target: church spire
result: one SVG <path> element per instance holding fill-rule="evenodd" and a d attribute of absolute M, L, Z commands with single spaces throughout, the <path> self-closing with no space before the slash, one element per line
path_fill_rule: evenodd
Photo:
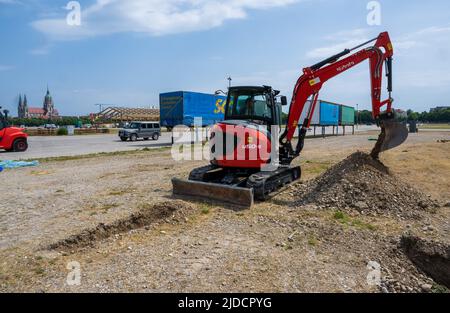
<path fill-rule="evenodd" d="M 22 96 L 20 93 L 19 95 L 18 112 L 18 116 L 19 118 L 23 118 L 24 104 L 23 99 L 22 101 Z"/>
<path fill-rule="evenodd" d="M 44 115 L 50 118 L 52 118 L 54 111 L 54 105 L 52 97 L 51 97 L 49 89 L 47 84 L 47 91 L 46 96 L 45 96 L 43 105 Z"/>

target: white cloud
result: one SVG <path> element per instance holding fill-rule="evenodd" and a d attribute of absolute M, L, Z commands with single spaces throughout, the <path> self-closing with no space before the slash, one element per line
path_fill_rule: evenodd
<path fill-rule="evenodd" d="M 447 91 L 450 84 L 450 24 L 438 26 L 432 26 L 416 30 L 410 29 L 402 33 L 391 33 L 391 38 L 393 42 L 395 52 L 394 77 L 394 97 L 397 101 L 395 106 L 400 107 L 409 104 L 417 108 L 422 107 L 431 100 L 434 95 L 441 95 Z M 367 95 L 370 88 L 367 69 L 362 67 L 338 77 L 328 83 L 321 96 L 337 101 L 359 103 L 366 108 L 370 107 L 370 99 Z M 324 46 L 310 51 L 306 56 L 313 59 L 323 59 L 341 51 L 346 48 L 350 48 L 374 37 L 373 29 L 368 28 L 339 32 L 322 38 L 325 42 Z M 352 90 L 351 94 L 347 90 Z"/>
<path fill-rule="evenodd" d="M 436 45 L 443 45 L 443 42 L 450 42 L 450 26 L 434 26 L 422 29 L 394 37 L 391 34 L 396 56 L 403 56 L 413 49 L 429 47 L 436 47 Z M 306 56 L 311 59 L 322 59 L 333 55 L 342 51 L 347 48 L 351 48 L 369 40 L 370 39 L 374 38 L 374 32 L 369 28 L 337 32 L 323 38 L 330 43 L 326 46 L 317 48 L 308 52 Z"/>
<path fill-rule="evenodd" d="M 372 32 L 368 29 L 357 29 L 348 31 L 343 31 L 327 36 L 323 39 L 330 42 L 330 44 L 326 46 L 314 49 L 308 52 L 306 56 L 311 59 L 321 59 L 329 57 L 342 51 L 348 48 L 351 48 L 369 40 Z"/>
<path fill-rule="evenodd" d="M 82 26 L 71 26 L 67 25 L 65 17 L 58 19 L 43 19 L 32 22 L 34 28 L 55 40 L 73 40 L 115 33 L 128 32 L 144 33 L 155 36 L 206 30 L 223 25 L 225 21 L 229 20 L 246 18 L 249 10 L 265 9 L 289 5 L 302 0 L 97 0 L 94 4 L 82 9 L 81 18 Z"/>
<path fill-rule="evenodd" d="M 415 49 L 422 48 L 422 49 L 439 46 L 445 46 L 445 42 L 449 43 L 450 39 L 450 26 L 439 27 L 437 26 L 434 26 L 422 29 L 417 31 L 409 33 L 399 37 L 398 40 L 394 40 L 394 46 L 396 50 L 396 54 L 404 55 L 410 52 L 408 51 L 414 48 Z"/>

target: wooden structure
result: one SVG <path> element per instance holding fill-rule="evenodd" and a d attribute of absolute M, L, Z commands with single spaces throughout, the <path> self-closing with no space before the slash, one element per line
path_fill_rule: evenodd
<path fill-rule="evenodd" d="M 95 115 L 94 118 L 96 122 L 103 121 L 123 122 L 140 121 L 159 121 L 160 117 L 160 109 L 142 108 L 137 108 L 115 107 L 108 107 L 100 112 L 100 113 Z"/>

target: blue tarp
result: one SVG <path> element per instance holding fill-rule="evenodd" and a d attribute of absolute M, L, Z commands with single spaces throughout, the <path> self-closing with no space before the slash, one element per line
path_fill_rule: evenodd
<path fill-rule="evenodd" d="M 40 162 L 36 161 L 29 162 L 23 161 L 19 161 L 3 160 L 5 161 L 0 161 L 0 172 L 4 169 L 13 169 L 17 168 L 26 167 L 38 166 Z"/>

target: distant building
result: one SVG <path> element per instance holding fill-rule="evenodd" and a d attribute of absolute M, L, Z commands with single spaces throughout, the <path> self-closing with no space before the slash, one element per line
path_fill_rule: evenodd
<path fill-rule="evenodd" d="M 19 95 L 18 113 L 18 117 L 21 118 L 25 118 L 27 117 L 28 107 L 27 99 L 26 95 L 24 95 L 24 99 L 22 101 L 22 97 L 23 96 Z"/>
<path fill-rule="evenodd" d="M 397 118 L 403 119 L 407 119 L 408 115 L 406 111 L 400 109 L 396 109 L 395 111 L 397 116 Z"/>
<path fill-rule="evenodd" d="M 120 122 L 141 121 L 159 121 L 160 115 L 160 110 L 153 108 L 137 108 L 117 107 L 108 107 L 101 112 L 97 114 L 91 114 L 90 116 L 92 121 L 95 122 L 99 120 L 108 121 Z"/>
<path fill-rule="evenodd" d="M 52 96 L 51 96 L 48 88 L 47 87 L 47 92 L 43 102 L 44 116 L 46 116 L 50 118 L 51 119 L 57 112 L 54 107 L 54 104 Z"/>
<path fill-rule="evenodd" d="M 47 87 L 47 92 L 44 98 L 43 104 L 43 108 L 35 107 L 28 107 L 27 98 L 25 94 L 23 101 L 21 95 L 19 96 L 18 113 L 18 118 L 33 118 L 50 119 L 59 118 L 59 113 L 57 109 L 55 109 L 53 99 L 48 88 Z"/>
<path fill-rule="evenodd" d="M 430 109 L 431 114 L 433 112 L 441 111 L 446 109 L 450 109 L 450 106 L 442 106 L 438 107 Z"/>

